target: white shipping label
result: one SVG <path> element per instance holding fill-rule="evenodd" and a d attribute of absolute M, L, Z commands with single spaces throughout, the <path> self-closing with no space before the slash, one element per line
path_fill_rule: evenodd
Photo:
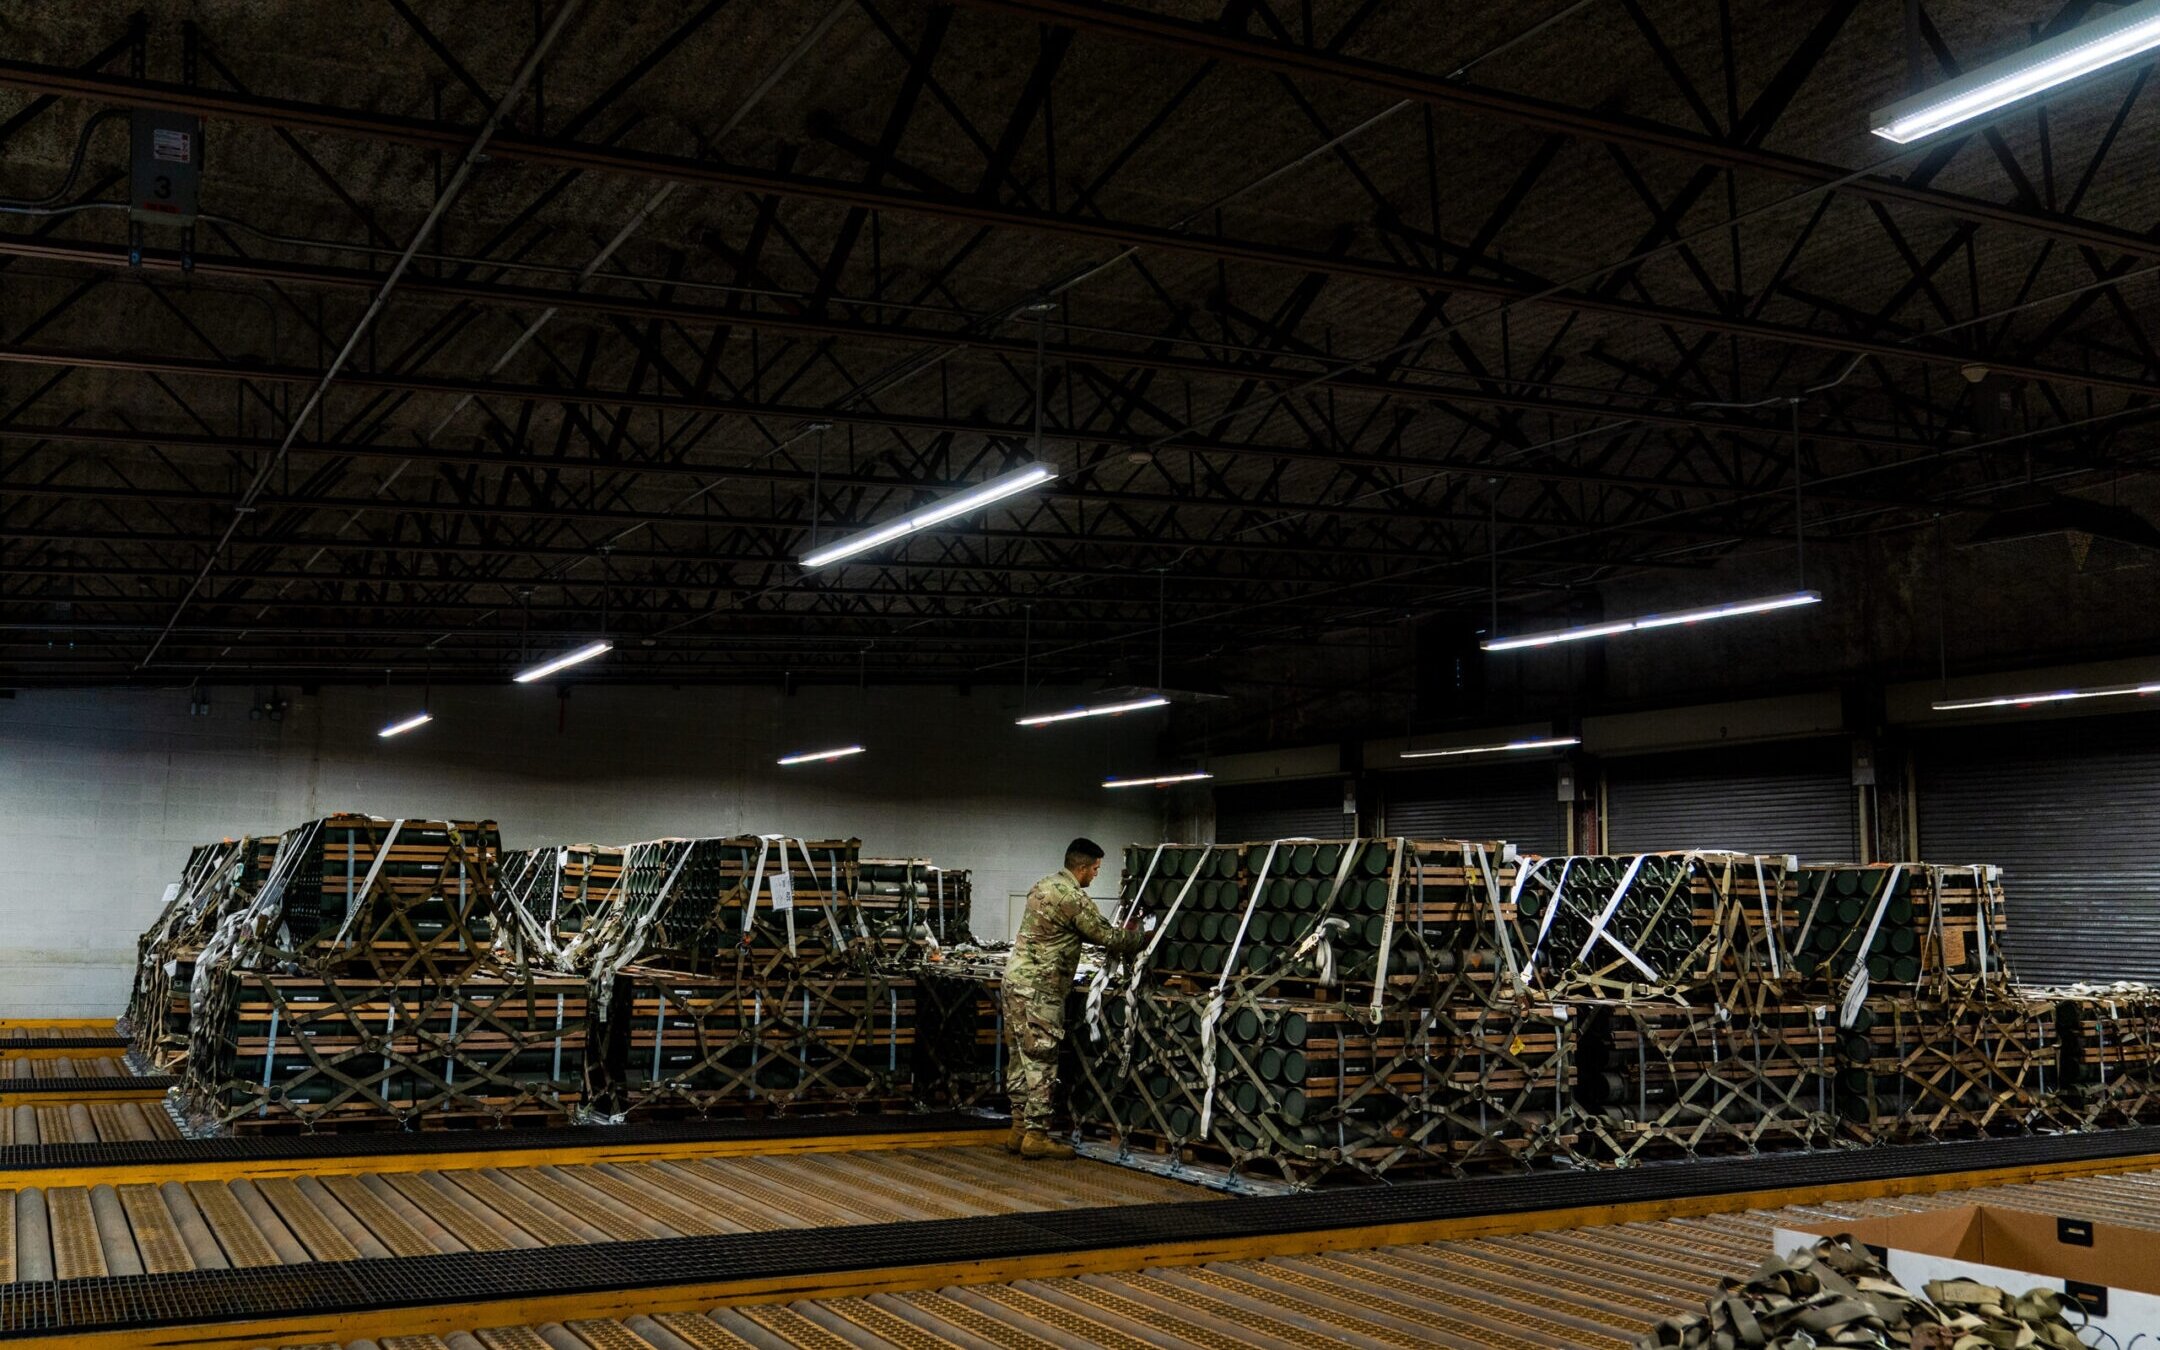
<path fill-rule="evenodd" d="M 770 878 L 769 885 L 772 898 L 772 906 L 775 911 L 785 911 L 793 909 L 793 882 L 791 874 L 781 873 Z"/>
<path fill-rule="evenodd" d="M 188 132 L 175 129 L 152 129 L 152 153 L 155 160 L 162 162 L 187 163 L 192 159 L 192 136 Z"/>
<path fill-rule="evenodd" d="M 179 883 L 167 883 L 163 895 L 162 904 L 169 905 L 178 897 L 181 887 Z"/>

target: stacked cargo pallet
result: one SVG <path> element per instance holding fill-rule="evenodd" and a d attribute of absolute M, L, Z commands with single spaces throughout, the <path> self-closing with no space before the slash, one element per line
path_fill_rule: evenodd
<path fill-rule="evenodd" d="M 1827 1141 L 1829 1039 L 1823 1016 L 1804 997 L 1784 952 L 1779 923 L 1792 889 L 1792 860 L 1786 857 L 1691 851 L 1618 856 L 1536 858 L 1522 864 L 1508 936 L 1528 985 L 1566 1017 L 1572 1057 L 1572 1102 L 1578 1158 L 1625 1164 L 1648 1158 L 1809 1146 Z"/>
<path fill-rule="evenodd" d="M 1835 1107 L 1845 1130 L 1860 1142 L 1928 1140 L 2023 1132 L 2055 1124 L 2051 1098 L 2059 1085 L 2052 1008 L 2017 992 L 2005 950 L 2007 924 L 2000 875 L 1993 867 L 1898 864 L 1811 864 L 1801 869 L 1788 942 L 1814 996 L 1834 1008 L 1838 1031 Z"/>
<path fill-rule="evenodd" d="M 623 852 L 621 887 L 580 950 L 604 1024 L 606 1052 L 595 1065 L 594 1108 L 606 1118 L 906 1109 L 914 1051 L 915 991 L 913 981 L 885 973 L 857 899 L 858 841 L 749 837 L 663 840 L 632 845 Z"/>
<path fill-rule="evenodd" d="M 2069 1128 L 2096 1129 L 2160 1123 L 2160 990 L 2139 984 L 2085 985 L 2023 991 L 2041 1016 L 2051 1019 L 2057 1066 L 2050 1105 L 2055 1122 Z"/>
<path fill-rule="evenodd" d="M 971 928 L 972 910 L 971 873 L 965 870 L 940 868 L 927 859 L 864 859 L 860 860 L 857 901 L 869 932 L 888 953 L 900 952 L 912 945 L 922 946 L 921 935 L 926 931 L 940 948 L 978 945 Z"/>
<path fill-rule="evenodd" d="M 927 859 L 862 859 L 857 900 L 887 970 L 913 985 L 915 1000 L 913 1090 L 917 1104 L 949 1108 L 1002 1108 L 1005 1100 L 1000 992 L 1005 949 L 985 950 L 972 929 L 972 880 L 970 871 L 938 867 Z"/>
<path fill-rule="evenodd" d="M 249 903 L 222 919 L 200 955 L 189 990 L 195 1013 L 179 1101 L 190 1126 L 197 1131 L 471 1126 L 563 1122 L 578 1102 L 585 1070 L 586 985 L 579 979 L 535 974 L 504 957 L 496 942 L 495 884 L 499 837 L 494 824 L 340 815 L 307 823 L 282 837 L 269 875 Z"/>
<path fill-rule="evenodd" d="M 502 856 L 498 892 L 502 902 L 503 938 L 517 958 L 565 971 L 576 968 L 576 950 L 610 906 L 622 881 L 624 849 L 585 843 L 537 849 L 508 851 Z"/>
<path fill-rule="evenodd" d="M 1381 1176 L 1550 1159 L 1623 1164 L 1656 1157 L 1808 1146 L 1828 1140 L 1828 1031 L 1816 1010 L 1799 999 L 1779 941 L 1779 919 L 1791 888 L 1790 859 L 1701 852 L 1518 860 L 1504 844 L 1394 839 L 1262 843 L 1127 851 L 1123 913 L 1155 925 L 1147 954 L 1094 991 L 1073 1067 L 1075 1117 L 1120 1145 L 1215 1159 L 1235 1171 L 1306 1183 L 1339 1170 Z"/>
<path fill-rule="evenodd" d="M 1209 1158 L 1238 1173 L 1302 1183 L 1342 1170 L 1377 1176 L 1454 1170 L 1491 1157 L 1525 1158 L 1564 1148 L 1565 1051 L 1551 1015 L 1528 1005 L 1494 954 L 1494 906 L 1515 884 L 1513 855 L 1499 844 L 1303 840 L 1128 851 L 1120 919 L 1153 926 L 1152 942 L 1130 971 L 1104 976 L 1093 992 L 1070 1072 L 1076 1118 L 1091 1132 L 1131 1148 Z"/>
<path fill-rule="evenodd" d="M 280 839 L 273 836 L 225 840 L 192 848 L 180 881 L 168 886 L 166 900 L 155 922 L 141 935 L 124 1030 L 129 1037 L 131 1058 L 143 1072 L 169 1073 L 186 1058 L 191 1024 L 190 994 L 195 964 L 203 947 L 223 918 L 246 907 L 270 873 Z"/>
<path fill-rule="evenodd" d="M 1007 1101 L 1004 1079 L 1004 1030 L 1000 993 L 1006 952 L 977 949 L 942 951 L 935 960 L 917 960 L 905 971 L 916 985 L 916 1011 L 913 1092 L 917 1105 L 949 1109 L 1004 1109 Z"/>

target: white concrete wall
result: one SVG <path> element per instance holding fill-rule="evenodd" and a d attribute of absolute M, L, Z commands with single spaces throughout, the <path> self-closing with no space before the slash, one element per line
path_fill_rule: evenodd
<path fill-rule="evenodd" d="M 123 1008 L 135 942 L 193 844 L 238 834 L 273 832 L 340 809 L 405 817 L 494 817 L 508 846 L 757 832 L 860 837 L 866 854 L 916 856 L 974 870 L 979 935 L 1009 936 L 1006 898 L 1058 866 L 1065 842 L 1084 833 L 1111 849 L 1113 873 L 1094 887 L 1099 899 L 1113 894 L 1116 847 L 1161 836 L 1160 793 L 1103 791 L 1101 776 L 1153 767 L 1156 721 L 1129 717 L 1028 731 L 1014 726 L 1019 694 L 1009 689 L 808 690 L 788 698 L 775 689 L 576 689 L 564 704 L 550 688 L 437 688 L 431 726 L 385 742 L 375 730 L 418 706 L 418 690 L 327 689 L 318 697 L 294 695 L 283 721 L 249 720 L 250 689 L 212 689 L 210 716 L 190 716 L 185 691 L 23 691 L 0 703 L 0 1016 L 102 1016 Z M 830 764 L 782 769 L 772 762 L 784 752 L 856 742 L 870 753 Z M 1074 695 L 1036 689 L 1029 710 L 1066 705 Z"/>

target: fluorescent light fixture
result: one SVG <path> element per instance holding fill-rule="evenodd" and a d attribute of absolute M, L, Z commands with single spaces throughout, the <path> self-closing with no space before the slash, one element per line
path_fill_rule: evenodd
<path fill-rule="evenodd" d="M 1106 778 L 1101 785 L 1105 788 L 1122 788 L 1144 786 L 1158 786 L 1211 779 L 1213 774 L 1202 771 L 1134 778 Z"/>
<path fill-rule="evenodd" d="M 1017 719 L 1016 726 L 1039 726 L 1096 716 L 1113 715 L 1169 705 L 1170 699 L 1161 695 L 1153 695 L 1145 697 L 1107 704 L 1080 707 L 1056 713 L 1031 716 Z"/>
<path fill-rule="evenodd" d="M 1879 110 L 1870 119 L 1873 134 L 1904 145 L 2160 48 L 2160 0 L 2143 0 L 2125 6 L 2108 17 L 2077 27 L 2016 54 Z"/>
<path fill-rule="evenodd" d="M 593 643 L 516 674 L 513 680 L 520 683 L 530 683 L 569 667 L 597 657 L 612 650 L 612 643 L 602 640 Z"/>
<path fill-rule="evenodd" d="M 817 762 L 831 761 L 865 752 L 866 747 L 858 744 L 834 749 L 797 753 L 781 757 L 775 762 L 782 766 L 789 766 Z"/>
<path fill-rule="evenodd" d="M 1581 740 L 1576 737 L 1552 737 L 1518 740 L 1504 743 L 1470 747 L 1401 752 L 1399 758 L 1412 759 L 1480 755 L 1507 752 L 1540 750 L 1578 745 Z"/>
<path fill-rule="evenodd" d="M 2160 693 L 2160 682 L 2151 682 L 2023 694 L 1936 701 L 1931 706 L 1933 711 L 1941 712 L 2029 706 L 2087 699 Z"/>
<path fill-rule="evenodd" d="M 380 738 L 389 738 L 417 728 L 432 721 L 432 715 L 428 712 L 424 711 L 414 716 L 383 728 L 377 733 Z"/>
<path fill-rule="evenodd" d="M 999 477 L 944 502 L 929 506 L 901 519 L 866 530 L 800 558 L 800 567 L 814 569 L 877 547 L 1039 485 L 1057 476 L 1057 471 L 1048 464 L 1034 463 Z"/>
<path fill-rule="evenodd" d="M 1487 651 L 1502 651 L 1536 647 L 1777 610 L 1819 603 L 1822 597 L 1816 591 L 1804 591 L 1784 595 L 1733 602 L 1695 609 L 1599 623 L 1541 633 L 1485 640 L 1480 646 Z"/>

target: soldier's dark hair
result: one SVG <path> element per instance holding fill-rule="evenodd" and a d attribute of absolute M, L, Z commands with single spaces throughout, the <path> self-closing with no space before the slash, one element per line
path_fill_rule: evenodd
<path fill-rule="evenodd" d="M 1105 851 L 1101 846 L 1082 836 L 1073 840 L 1067 847 L 1064 864 L 1067 869 L 1074 869 L 1099 860 L 1105 856 Z"/>

